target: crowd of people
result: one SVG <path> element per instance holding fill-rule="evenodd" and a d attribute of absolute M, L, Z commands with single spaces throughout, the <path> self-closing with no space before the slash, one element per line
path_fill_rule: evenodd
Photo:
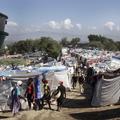
<path fill-rule="evenodd" d="M 28 79 L 26 89 L 24 95 L 22 96 L 20 92 L 20 87 L 22 84 L 21 80 L 16 83 L 11 93 L 12 102 L 11 107 L 11 109 L 13 113 L 13 115 L 15 115 L 20 112 L 19 111 L 21 108 L 20 99 L 22 99 L 27 102 L 28 102 L 28 106 L 29 110 L 32 109 L 36 110 L 40 110 L 44 108 L 44 104 L 45 106 L 47 104 L 49 109 L 51 110 L 52 109 L 51 102 L 52 102 L 51 98 L 55 98 L 53 99 L 56 100 L 57 104 L 56 105 L 57 109 L 55 110 L 60 111 L 61 108 L 66 97 L 66 89 L 64 85 L 63 86 L 63 81 L 60 81 L 59 84 L 58 88 L 53 92 L 51 94 L 51 90 L 50 87 L 48 83 L 48 80 L 46 80 L 43 74 L 42 84 L 43 82 L 43 91 L 41 91 L 41 84 L 39 78 L 39 76 L 35 76 L 35 78 L 30 78 Z M 94 68 L 87 65 L 86 62 L 87 61 L 81 62 L 79 60 L 78 64 L 79 63 L 77 67 L 74 67 L 74 72 L 72 76 L 71 82 L 73 90 L 74 89 L 75 89 L 77 84 L 79 84 L 80 91 L 80 95 L 84 93 L 84 85 L 88 84 L 89 85 L 91 86 L 92 95 L 91 99 L 92 99 L 94 92 L 96 83 L 100 78 L 101 80 L 102 74 L 96 72 Z M 57 98 L 54 97 L 60 94 Z"/>
<path fill-rule="evenodd" d="M 74 66 L 74 73 L 72 77 L 72 83 L 71 81 L 72 85 L 72 88 L 75 89 L 77 84 L 79 84 L 80 91 L 80 95 L 84 93 L 85 93 L 85 87 L 86 89 L 88 85 L 91 89 L 90 88 L 91 93 L 90 91 L 91 94 L 90 95 L 91 99 L 90 99 L 92 102 L 92 98 L 93 96 L 95 91 L 95 87 L 98 81 L 98 80 L 102 79 L 103 75 L 104 76 L 102 72 L 98 72 L 93 68 L 95 67 L 90 66 L 85 62 L 80 62 L 79 60 L 79 63 L 77 67 L 75 68 Z"/>
<path fill-rule="evenodd" d="M 20 90 L 23 83 L 21 82 L 23 81 L 17 81 L 17 82 L 14 86 L 11 92 L 11 105 L 10 107 L 12 111 L 14 117 L 17 114 L 19 114 L 19 112 L 21 109 L 21 104 L 20 99 L 22 99 L 29 104 L 28 105 L 29 110 L 32 109 L 36 110 L 40 110 L 43 109 L 46 104 L 48 104 L 50 110 L 52 110 L 51 104 L 51 100 L 52 96 L 53 98 L 59 93 L 61 94 L 56 98 L 58 99 L 55 99 L 57 103 L 57 109 L 55 110 L 60 111 L 61 108 L 64 100 L 66 97 L 66 89 L 64 85 L 63 86 L 63 81 L 60 81 L 59 84 L 58 88 L 52 93 L 51 92 L 50 87 L 48 83 L 48 80 L 44 79 L 42 79 L 43 85 L 43 95 L 41 90 L 40 86 L 41 88 L 41 86 L 39 78 L 39 76 L 35 76 L 35 78 L 29 78 L 27 82 L 26 88 L 23 96 L 21 93 L 21 90 Z"/>

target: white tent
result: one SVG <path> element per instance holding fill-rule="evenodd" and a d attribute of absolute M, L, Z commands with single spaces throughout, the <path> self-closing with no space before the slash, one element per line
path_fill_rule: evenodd
<path fill-rule="evenodd" d="M 46 76 L 46 81 L 47 79 L 50 86 L 51 90 L 53 90 L 57 88 L 59 84 L 59 81 L 63 81 L 63 85 L 68 89 L 71 89 L 71 81 L 68 73 L 65 69 L 65 71 L 54 72 L 50 72 L 46 73 L 45 78 Z"/>

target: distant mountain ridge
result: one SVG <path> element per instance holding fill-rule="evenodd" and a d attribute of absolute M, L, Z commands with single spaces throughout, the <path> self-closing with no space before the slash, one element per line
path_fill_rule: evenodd
<path fill-rule="evenodd" d="M 23 33 L 25 34 L 21 33 L 23 34 L 9 34 L 9 35 L 5 40 L 5 42 L 4 40 L 5 44 L 7 44 L 22 40 L 31 39 L 36 39 L 42 37 L 50 37 L 54 39 L 59 41 L 60 40 L 65 37 L 69 38 L 67 39 L 70 40 L 75 37 L 79 37 L 80 38 L 82 43 L 84 43 L 88 42 L 88 37 L 87 37 L 88 35 L 83 34 L 79 34 L 75 33 L 77 34 L 72 34 L 69 32 L 60 32 L 46 31 L 38 31 L 36 32 Z M 119 36 L 111 35 L 104 34 L 105 37 L 108 37 L 116 41 L 118 41 Z"/>

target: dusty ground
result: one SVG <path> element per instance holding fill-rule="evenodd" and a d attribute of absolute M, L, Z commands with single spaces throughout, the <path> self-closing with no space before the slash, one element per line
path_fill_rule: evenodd
<path fill-rule="evenodd" d="M 17 117 L 12 117 L 11 113 L 9 112 L 4 113 L 0 113 L 0 119 L 3 120 L 120 120 L 120 105 L 110 106 L 103 107 L 99 107 L 95 108 L 96 107 L 91 107 L 89 103 L 90 103 L 90 101 L 88 97 L 87 97 L 89 94 L 80 95 L 79 91 L 79 87 L 75 88 L 77 89 L 70 91 L 72 92 L 67 92 L 67 98 L 65 102 L 64 101 L 64 105 L 60 112 L 56 111 L 56 107 L 54 104 L 52 107 L 54 110 L 45 109 L 49 106 L 45 106 L 46 108 L 40 111 L 36 111 L 32 110 L 30 111 L 26 111 L 20 112 L 20 115 L 15 116 Z"/>

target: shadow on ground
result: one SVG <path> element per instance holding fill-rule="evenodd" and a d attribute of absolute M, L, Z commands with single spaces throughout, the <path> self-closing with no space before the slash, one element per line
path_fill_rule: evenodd
<path fill-rule="evenodd" d="M 10 118 L 10 116 L 8 114 L 10 113 L 11 115 L 11 111 L 10 110 L 6 110 L 4 111 L 0 111 L 0 120 L 3 119 Z M 7 114 L 7 115 L 4 114 L 8 113 Z M 1 116 L 1 114 L 2 114 L 2 115 Z"/>
<path fill-rule="evenodd" d="M 76 96 L 75 98 L 67 98 L 66 98 L 64 103 L 63 106 L 63 107 L 68 108 L 91 108 L 91 95 L 92 97 L 90 87 L 87 85 L 86 86 L 88 87 L 84 88 L 84 93 L 82 94 L 80 94 L 80 90 L 79 89 L 75 89 L 71 92 L 76 93 L 78 93 L 73 95 Z M 82 96 L 84 99 L 81 99 Z M 89 87 L 89 89 L 87 88 Z M 77 100 L 76 98 L 77 97 Z"/>
<path fill-rule="evenodd" d="M 119 116 L 120 118 L 120 108 L 118 108 L 116 109 L 107 110 L 101 111 L 95 111 L 91 112 L 77 113 L 70 114 L 70 116 L 77 120 L 107 120 L 111 119 L 112 120 L 116 118 L 115 120 L 120 120 L 120 119 Z M 119 118 L 119 119 L 118 119 L 117 118 Z"/>
<path fill-rule="evenodd" d="M 9 116 L 0 116 L 0 120 L 1 119 L 11 118 Z"/>
<path fill-rule="evenodd" d="M 91 108 L 90 104 L 90 100 L 88 99 L 82 99 L 84 100 L 78 99 L 74 99 L 66 98 L 64 103 L 63 106 L 63 107 L 68 108 Z"/>

